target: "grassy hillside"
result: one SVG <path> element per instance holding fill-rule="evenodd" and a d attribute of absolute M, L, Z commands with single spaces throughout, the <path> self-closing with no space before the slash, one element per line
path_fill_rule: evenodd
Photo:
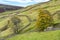
<path fill-rule="evenodd" d="M 43 3 L 41 3 L 33 5 L 26 7 L 23 11 L 22 9 L 21 13 L 28 15 L 29 14 L 33 15 L 31 14 L 36 14 L 37 10 L 39 10 L 39 8 L 42 8 L 49 11 L 51 14 L 51 15 L 55 13 L 58 11 L 60 11 L 60 2 L 59 4 L 60 0 L 53 0 Z M 55 18 L 57 15 L 53 17 L 56 24 L 57 22 L 58 24 L 59 20 L 55 20 Z M 26 14 L 26 13 L 27 13 L 28 14 Z M 58 14 L 59 13 L 57 13 L 57 14 Z M 57 18 L 56 17 L 56 19 L 57 19 Z"/>
<path fill-rule="evenodd" d="M 24 11 L 27 10 L 27 11 L 31 10 L 35 10 L 41 8 L 47 9 L 48 8 L 55 7 L 60 5 L 59 1 L 60 1 L 60 0 L 54 1 L 52 0 L 47 2 L 46 2 L 33 5 L 26 7 Z M 53 9 L 54 8 L 52 8 L 52 9 Z"/>
<path fill-rule="evenodd" d="M 39 32 L 41 33 L 37 32 L 27 33 L 18 35 L 8 39 L 6 40 L 60 40 L 60 30 L 58 30 L 56 31 L 44 32 Z"/>
<path fill-rule="evenodd" d="M 12 17 L 13 15 L 18 15 L 20 19 L 22 20 L 22 23 L 24 28 L 27 24 L 32 23 L 26 28 L 23 31 L 20 32 L 24 33 L 24 32 L 28 32 L 29 30 L 34 30 L 29 28 L 34 28 L 35 26 L 36 21 L 33 21 L 36 20 L 38 14 L 38 11 L 40 8 L 42 8 L 49 11 L 51 13 L 51 15 L 54 14 L 55 12 L 60 10 L 60 3 L 59 2 L 60 2 L 60 0 L 57 0 L 55 1 L 55 0 L 52 0 L 44 3 L 39 3 L 39 4 L 32 5 L 25 8 L 21 10 L 17 10 L 17 11 L 8 11 L 8 12 L 5 12 L 1 14 L 0 19 L 1 21 L 0 21 L 0 28 L 3 28 L 7 23 L 8 20 L 10 20 L 10 17 Z M 36 40 L 40 39 L 40 40 L 42 39 L 42 40 L 44 40 L 43 38 L 45 38 L 45 36 L 46 36 L 46 40 L 50 39 L 52 37 L 52 39 L 51 40 L 54 40 L 55 36 L 57 37 L 56 40 L 60 40 L 58 39 L 59 36 L 56 36 L 59 35 L 59 33 L 60 31 L 55 31 L 54 32 L 52 31 L 52 32 L 46 32 L 44 33 L 44 32 L 43 33 L 31 33 L 32 34 L 32 40 L 34 40 L 35 38 L 33 39 L 34 35 L 36 35 L 36 37 L 38 37 Z M 8 29 L 2 32 L 0 32 L 0 37 L 4 37 L 6 36 L 12 34 L 11 27 L 8 28 Z M 53 16 L 53 19 L 54 19 L 54 23 L 60 23 L 60 20 L 57 20 L 57 15 Z M 47 36 L 46 36 L 47 34 L 48 33 L 48 36 L 50 36 L 51 34 L 49 34 L 49 33 L 52 33 L 53 36 L 49 37 L 48 39 Z M 37 35 L 43 34 L 42 36 L 38 37 Z M 28 36 L 26 37 L 26 40 L 28 40 L 28 39 L 31 40 L 31 39 L 27 38 Z M 20 39 L 18 35 L 16 38 L 18 38 L 18 40 Z M 15 37 L 10 40 L 14 40 Z M 25 34 L 22 34 L 25 35 L 24 38 L 25 39 L 25 37 L 27 34 L 25 35 Z M 30 19 L 30 22 L 29 22 L 29 19 Z M 54 34 L 57 33 L 57 35 Z M 28 18 L 26 16 L 28 16 Z M 5 17 L 5 19 L 3 17 Z M 10 25 L 12 25 L 11 23 Z M 45 35 L 44 37 L 43 35 Z M 41 39 L 40 38 L 41 37 Z M 23 16 L 24 15 L 24 16 Z M 1 17 L 2 17 L 2 18 Z M 17 40 L 17 39 L 16 40 Z"/>

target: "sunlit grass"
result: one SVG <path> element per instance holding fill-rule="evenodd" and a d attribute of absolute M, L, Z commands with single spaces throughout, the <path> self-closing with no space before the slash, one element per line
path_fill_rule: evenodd
<path fill-rule="evenodd" d="M 8 28 L 8 29 L 0 33 L 0 37 L 5 37 L 12 34 L 14 32 L 10 29 L 12 28 Z"/>
<path fill-rule="evenodd" d="M 0 22 L 0 28 L 1 28 L 8 24 L 8 22 L 9 18 L 7 18 L 3 20 Z"/>
<path fill-rule="evenodd" d="M 8 39 L 6 40 L 60 40 L 60 31 L 58 29 L 57 31 L 45 32 L 34 32 L 22 34 L 18 35 Z"/>

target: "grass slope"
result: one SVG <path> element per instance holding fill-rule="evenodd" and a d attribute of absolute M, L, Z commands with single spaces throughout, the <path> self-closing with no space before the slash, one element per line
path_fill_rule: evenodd
<path fill-rule="evenodd" d="M 39 8 L 43 8 L 49 11 L 52 14 L 55 13 L 56 11 L 60 10 L 60 3 L 59 2 L 60 2 L 60 0 L 57 0 L 57 1 L 50 1 L 45 3 L 41 3 L 41 4 L 39 3 L 39 4 L 32 5 L 25 8 L 21 10 L 17 10 L 17 11 L 10 11 L 10 12 L 8 11 L 8 12 L 5 12 L 1 14 L 1 16 L 10 16 L 10 13 L 11 15 L 17 14 L 17 15 L 26 15 L 29 16 L 31 18 L 31 20 L 33 20 L 36 19 L 37 15 L 38 15 L 38 13 L 37 10 L 39 10 Z M 21 20 L 23 20 L 24 27 L 28 22 L 26 17 L 21 17 Z M 6 21 L 4 21 L 4 19 L 2 19 L 2 21 L 0 22 L 0 28 L 2 28 L 3 26 L 5 26 L 6 23 Z M 1 33 L 0 33 L 1 35 L 7 36 L 7 35 L 5 35 L 5 34 L 8 34 L 8 30 L 9 30 L 9 34 L 10 34 L 10 28 L 7 30 Z M 32 22 L 32 24 L 27 28 L 23 30 L 27 30 L 28 31 L 29 28 L 34 27 L 35 24 L 35 21 L 34 22 Z M 60 20 L 55 20 L 56 19 L 56 16 L 54 18 L 55 18 L 54 20 L 54 23 L 60 23 Z M 16 13 L 14 12 L 18 12 L 19 14 Z M 33 35 L 34 33 L 32 33 Z M 4 33 L 6 33 L 4 34 Z M 1 36 L 1 37 L 3 37 Z M 1 19 L 0 19 L 1 20 Z M 26 31 L 25 31 L 26 32 Z M 50 33 L 50 32 L 49 32 Z M 37 33 L 38 34 L 38 33 Z M 54 34 L 54 33 L 53 33 Z M 38 37 L 38 36 L 37 37 Z"/>
<path fill-rule="evenodd" d="M 8 39 L 6 40 L 60 40 L 60 30 L 58 30 L 56 31 L 44 32 L 35 32 L 22 34 L 18 35 Z"/>

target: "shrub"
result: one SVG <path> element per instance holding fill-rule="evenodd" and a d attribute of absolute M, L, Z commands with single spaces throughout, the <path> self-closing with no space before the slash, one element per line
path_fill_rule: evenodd
<path fill-rule="evenodd" d="M 50 26 L 52 25 L 53 21 L 52 17 L 48 11 L 46 10 L 41 9 L 37 11 L 40 13 L 38 13 L 36 25 L 36 29 L 39 31 L 45 31 L 43 30 Z"/>
<path fill-rule="evenodd" d="M 19 17 L 15 15 L 15 16 L 12 17 L 11 20 L 14 26 L 12 28 L 14 33 L 17 34 L 21 31 L 20 30 L 21 24 L 20 26 L 21 21 Z"/>

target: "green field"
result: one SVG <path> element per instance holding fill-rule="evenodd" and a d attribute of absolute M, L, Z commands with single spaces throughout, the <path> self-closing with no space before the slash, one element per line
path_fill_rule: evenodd
<path fill-rule="evenodd" d="M 6 40 L 60 40 L 60 30 L 58 30 L 56 31 L 44 32 L 34 32 L 22 34 L 18 35 L 8 39 Z"/>

